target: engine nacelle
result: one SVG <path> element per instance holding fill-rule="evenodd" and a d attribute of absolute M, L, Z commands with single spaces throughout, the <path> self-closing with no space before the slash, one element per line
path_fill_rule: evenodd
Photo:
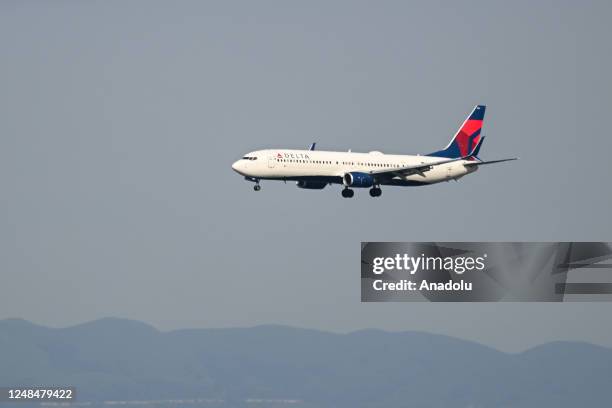
<path fill-rule="evenodd" d="M 345 186 L 356 187 L 364 187 L 362 188 L 372 187 L 374 184 L 374 178 L 370 174 L 359 172 L 348 172 L 343 177 L 343 182 Z"/>
<path fill-rule="evenodd" d="M 312 181 L 307 181 L 301 180 L 296 183 L 297 187 L 304 189 L 323 189 L 326 185 L 328 183 L 324 182 Z"/>

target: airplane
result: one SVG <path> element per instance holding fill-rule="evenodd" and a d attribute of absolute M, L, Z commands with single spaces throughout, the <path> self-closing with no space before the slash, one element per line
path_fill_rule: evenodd
<path fill-rule="evenodd" d="M 339 184 L 343 186 L 342 197 L 349 198 L 354 196 L 353 188 L 369 188 L 370 197 L 379 197 L 382 193 L 380 186 L 419 186 L 435 184 L 444 181 L 457 180 L 466 175 L 474 172 L 482 165 L 505 162 L 519 159 L 511 158 L 488 161 L 481 160 L 478 155 L 486 136 L 481 136 L 481 132 L 486 106 L 477 104 L 445 148 L 425 155 L 394 155 L 373 151 L 368 153 L 327 151 L 315 150 L 316 143 L 312 143 L 308 150 L 269 149 L 250 152 L 232 164 L 232 169 L 249 181 L 255 183 L 254 191 L 261 190 L 260 180 L 296 181 L 297 187 L 304 189 L 322 189 L 328 185 Z"/>

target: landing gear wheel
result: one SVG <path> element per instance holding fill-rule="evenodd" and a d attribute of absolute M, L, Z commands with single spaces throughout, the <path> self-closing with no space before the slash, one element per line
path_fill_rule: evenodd
<path fill-rule="evenodd" d="M 350 198 L 353 197 L 354 193 L 354 191 L 350 189 L 346 188 L 343 190 L 342 191 L 342 197 L 346 198 Z"/>
<path fill-rule="evenodd" d="M 257 184 L 253 187 L 254 189 L 254 191 L 259 191 L 261 190 L 261 186 L 258 184 Z"/>
<path fill-rule="evenodd" d="M 382 191 L 380 188 L 374 187 L 368 191 L 371 197 L 377 197 L 381 196 L 382 192 Z"/>

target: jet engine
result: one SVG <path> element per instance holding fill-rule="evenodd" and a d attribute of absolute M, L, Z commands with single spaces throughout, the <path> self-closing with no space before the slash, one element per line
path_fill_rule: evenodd
<path fill-rule="evenodd" d="M 359 172 L 348 172 L 343 177 L 343 182 L 345 186 L 352 187 L 364 187 L 362 188 L 372 187 L 374 184 L 374 178 L 370 174 Z"/>
<path fill-rule="evenodd" d="M 304 189 L 322 189 L 326 186 L 327 182 L 311 181 L 307 181 L 301 180 L 296 183 L 297 187 Z"/>

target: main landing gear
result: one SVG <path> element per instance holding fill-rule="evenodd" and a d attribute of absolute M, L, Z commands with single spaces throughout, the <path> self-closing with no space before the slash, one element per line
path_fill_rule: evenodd
<path fill-rule="evenodd" d="M 346 188 L 342 190 L 342 197 L 346 198 L 350 198 L 354 196 L 354 192 L 352 189 Z"/>
<path fill-rule="evenodd" d="M 345 187 L 342 191 L 342 197 L 347 198 L 352 198 L 354 195 L 354 190 L 351 189 L 347 187 Z M 378 187 L 374 187 L 369 190 L 370 197 L 378 197 L 382 195 L 382 190 Z"/>
<path fill-rule="evenodd" d="M 370 197 L 377 197 L 381 196 L 382 192 L 382 190 L 378 187 L 374 187 L 369 190 Z"/>

